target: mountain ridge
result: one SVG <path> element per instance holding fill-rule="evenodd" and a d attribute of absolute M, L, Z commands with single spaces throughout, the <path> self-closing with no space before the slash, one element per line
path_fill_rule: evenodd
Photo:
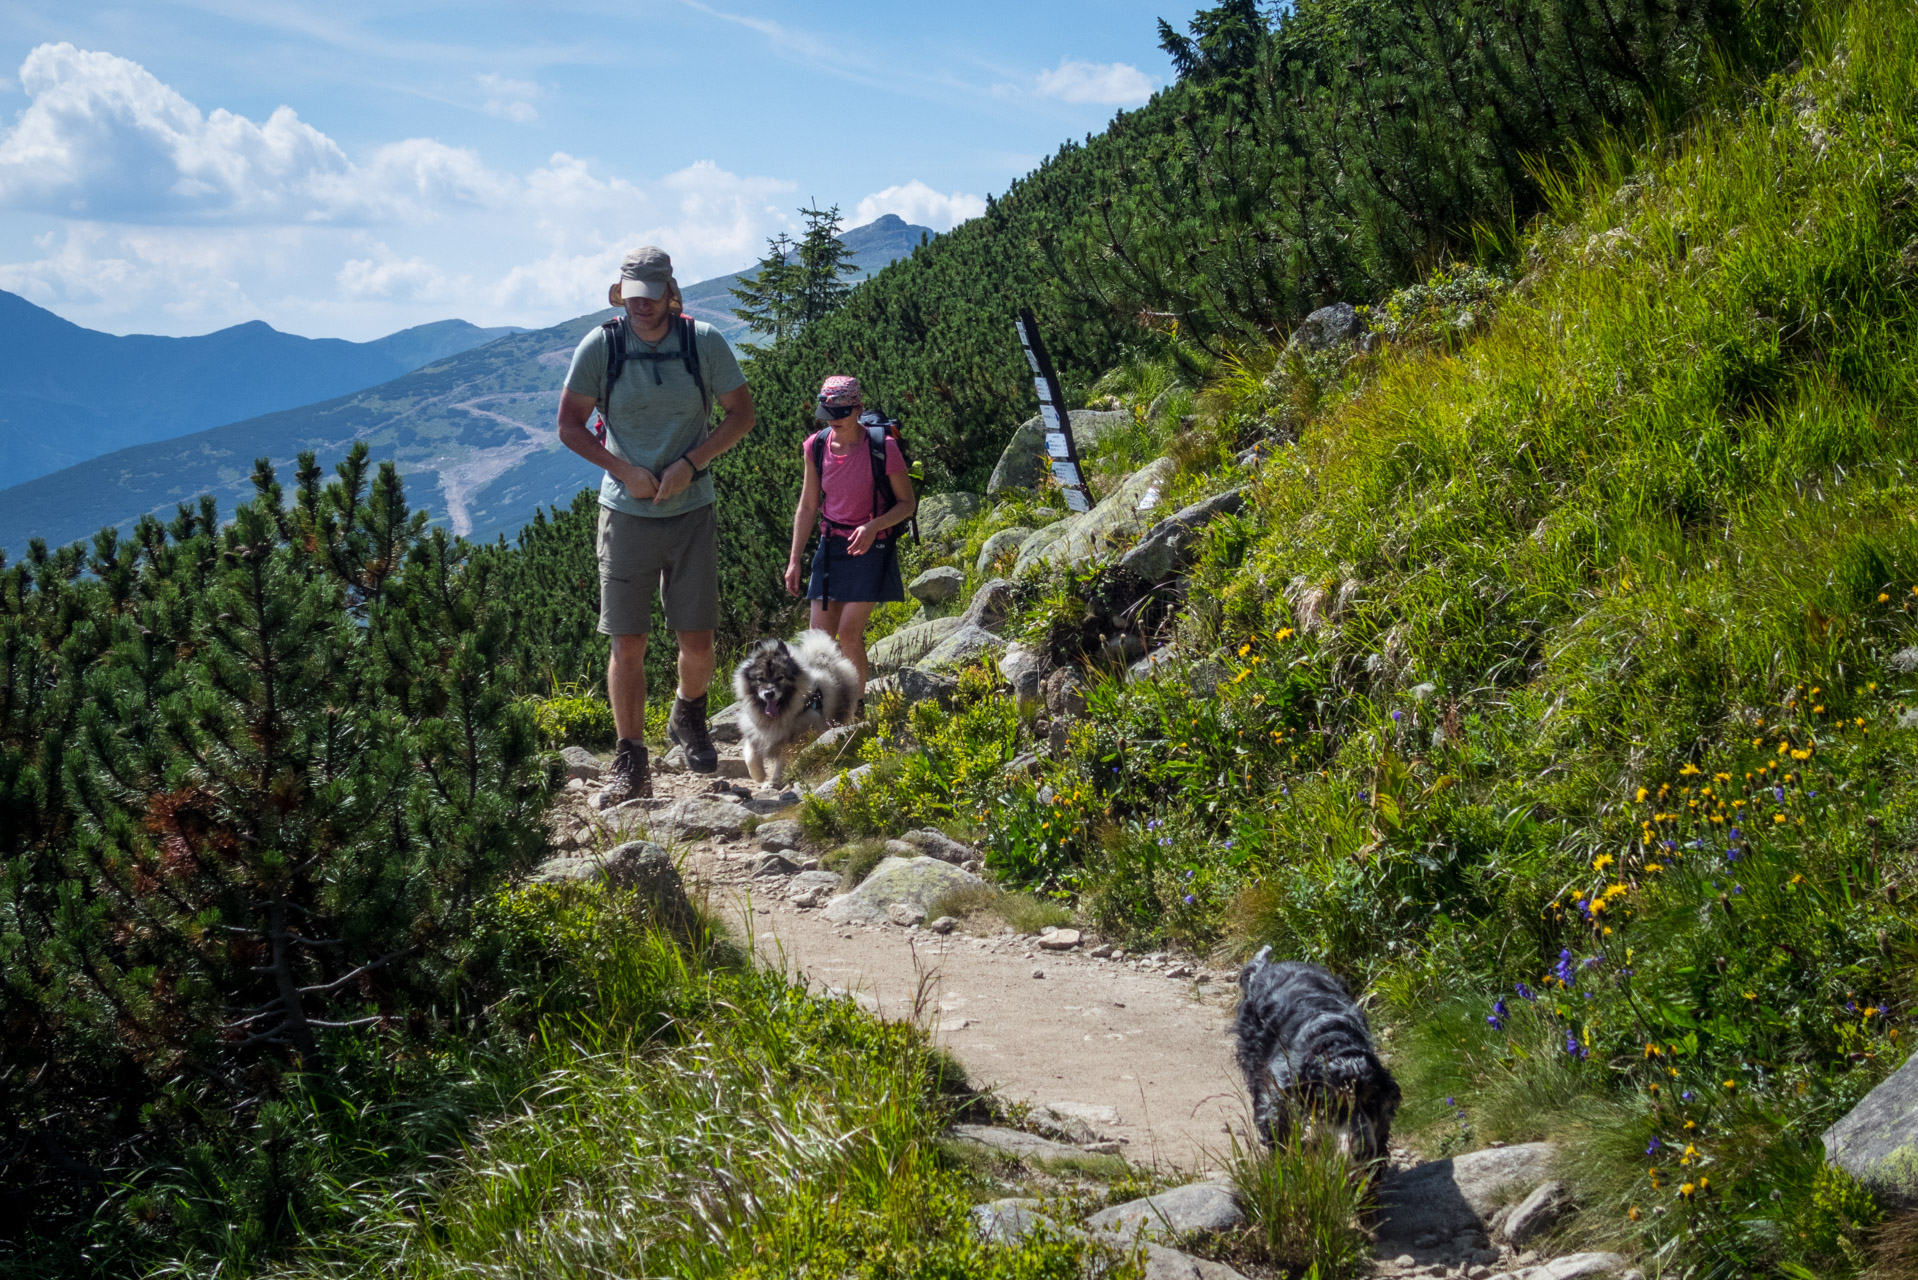
<path fill-rule="evenodd" d="M 258 319 L 196 336 L 114 335 L 79 326 L 15 294 L 0 291 L 0 342 L 10 357 L 0 368 L 0 488 L 16 485 L 121 448 L 140 445 L 372 387 L 433 361 L 519 330 L 509 327 L 483 328 L 459 319 L 410 327 L 365 343 L 286 334 Z"/>

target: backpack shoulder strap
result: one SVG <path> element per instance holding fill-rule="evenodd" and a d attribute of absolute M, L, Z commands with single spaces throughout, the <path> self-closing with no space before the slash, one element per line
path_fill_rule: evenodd
<path fill-rule="evenodd" d="M 896 503 L 887 473 L 886 428 L 883 424 L 869 424 L 866 428 L 872 472 L 875 516 L 882 515 Z"/>
<path fill-rule="evenodd" d="M 710 412 L 707 394 L 700 367 L 695 321 L 688 315 L 681 313 L 677 321 L 681 350 L 687 368 L 704 407 Z"/>
<path fill-rule="evenodd" d="M 606 333 L 607 359 L 601 404 L 602 408 L 609 407 L 612 389 L 621 373 L 627 358 L 625 335 L 627 327 L 624 315 L 605 322 L 600 327 Z"/>
<path fill-rule="evenodd" d="M 808 447 L 815 472 L 819 475 L 823 487 L 824 456 L 828 432 L 823 429 L 813 434 L 808 443 Z"/>

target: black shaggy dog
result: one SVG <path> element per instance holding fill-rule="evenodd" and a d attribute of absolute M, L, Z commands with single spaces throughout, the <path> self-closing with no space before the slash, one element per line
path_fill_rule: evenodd
<path fill-rule="evenodd" d="M 1241 972 L 1242 1001 L 1236 1018 L 1237 1058 L 1251 1092 L 1255 1121 L 1268 1146 L 1286 1141 L 1297 1119 L 1318 1120 L 1336 1127 L 1344 1152 L 1368 1163 L 1386 1156 L 1391 1123 L 1401 1099 L 1400 1088 L 1375 1053 L 1366 1020 L 1341 979 L 1318 965 L 1291 961 L 1271 962 L 1267 946 Z"/>

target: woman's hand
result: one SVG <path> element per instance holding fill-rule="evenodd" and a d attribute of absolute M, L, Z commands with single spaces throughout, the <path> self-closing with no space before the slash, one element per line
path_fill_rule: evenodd
<path fill-rule="evenodd" d="M 856 528 L 848 544 L 848 555 L 862 555 L 872 547 L 878 532 L 869 524 L 862 524 Z"/>
<path fill-rule="evenodd" d="M 788 594 L 797 597 L 800 593 L 801 571 L 800 562 L 796 559 L 791 559 L 785 571 L 784 582 Z"/>

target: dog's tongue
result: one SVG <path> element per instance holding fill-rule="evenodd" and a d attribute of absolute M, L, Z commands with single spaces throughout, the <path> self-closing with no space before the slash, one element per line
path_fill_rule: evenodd
<path fill-rule="evenodd" d="M 776 690 L 767 689 L 761 692 L 761 697 L 764 714 L 770 718 L 776 717 L 779 712 L 780 697 Z"/>

